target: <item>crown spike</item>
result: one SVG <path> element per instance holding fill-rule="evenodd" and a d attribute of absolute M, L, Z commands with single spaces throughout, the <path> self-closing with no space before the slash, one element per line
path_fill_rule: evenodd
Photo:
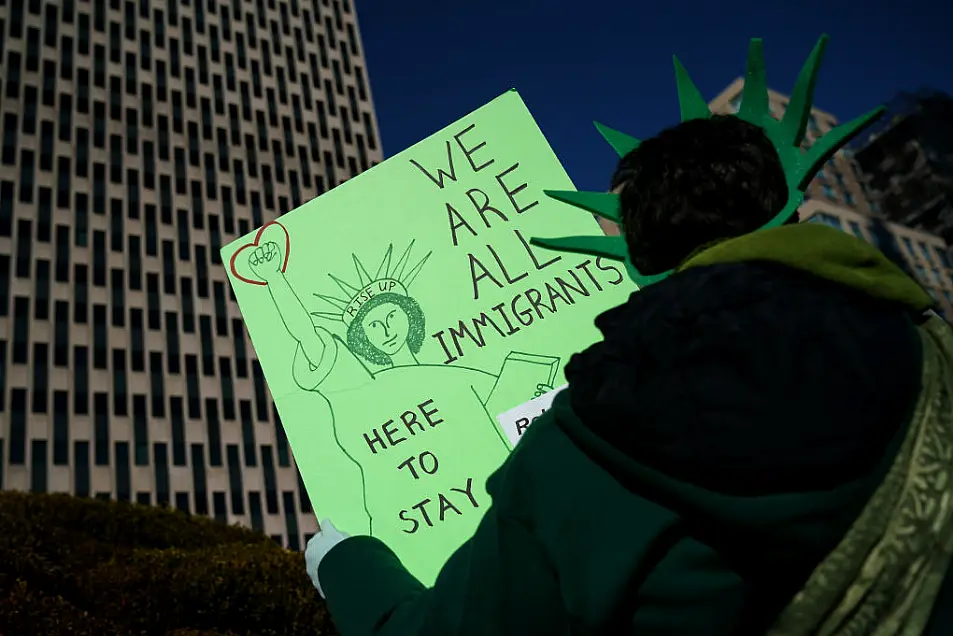
<path fill-rule="evenodd" d="M 355 287 L 334 275 L 328 272 L 329 279 L 330 277 L 344 293 L 345 295 L 349 297 L 356 293 L 360 292 L 360 288 Z"/>
<path fill-rule="evenodd" d="M 801 144 L 812 109 L 814 92 L 816 85 L 820 67 L 829 38 L 826 34 L 821 36 L 799 73 L 795 86 L 784 114 L 781 120 L 781 129 L 783 142 L 797 148 Z"/>
<path fill-rule="evenodd" d="M 328 320 L 334 322 L 341 322 L 342 318 L 342 313 L 324 312 L 310 312 L 310 315 L 323 319 Z"/>
<path fill-rule="evenodd" d="M 407 247 L 394 266 L 391 272 L 390 277 L 400 281 L 409 262 L 409 257 L 412 249 L 415 243 L 415 240 L 411 240 Z"/>
<path fill-rule="evenodd" d="M 353 259 L 360 286 L 362 289 L 371 283 L 373 279 L 369 275 L 361 262 L 355 254 L 351 254 Z"/>
<path fill-rule="evenodd" d="M 823 164 L 841 148 L 852 140 L 864 129 L 885 113 L 886 109 L 880 106 L 860 116 L 829 131 L 816 141 L 804 156 L 804 164 L 803 174 L 798 175 L 799 179 L 799 189 L 804 191 Z"/>
<path fill-rule="evenodd" d="M 393 250 L 393 244 L 390 244 L 387 249 L 381 263 L 378 268 L 374 278 L 378 280 L 389 275 L 390 268 Z"/>
<path fill-rule="evenodd" d="M 344 312 L 348 304 L 348 300 L 344 300 L 332 296 L 315 293 L 313 293 L 314 296 L 339 309 Z"/>
<path fill-rule="evenodd" d="M 692 81 L 686 70 L 677 57 L 673 56 L 673 60 L 675 68 L 678 96 L 682 122 L 694 119 L 707 119 L 711 117 L 710 109 L 698 89 Z"/>
<path fill-rule="evenodd" d="M 542 192 L 548 197 L 587 211 L 615 223 L 621 223 L 620 202 L 618 195 L 611 193 L 545 190 Z"/>
<path fill-rule="evenodd" d="M 432 254 L 433 251 L 429 252 L 401 278 L 397 278 L 403 285 L 405 289 L 408 289 Z"/>
<path fill-rule="evenodd" d="M 764 116 L 769 115 L 769 105 L 764 62 L 762 40 L 758 38 L 752 38 L 749 45 L 746 70 L 745 74 L 741 105 L 737 116 L 744 120 L 757 125 L 761 124 Z"/>
<path fill-rule="evenodd" d="M 604 139 L 608 142 L 620 158 L 624 157 L 639 147 L 641 141 L 626 134 L 604 125 L 599 122 L 594 122 L 595 126 Z"/>
<path fill-rule="evenodd" d="M 575 236 L 573 237 L 547 238 L 531 238 L 530 243 L 535 246 L 551 250 L 573 253 L 585 254 L 602 257 L 622 262 L 628 258 L 628 249 L 624 238 L 619 236 Z"/>

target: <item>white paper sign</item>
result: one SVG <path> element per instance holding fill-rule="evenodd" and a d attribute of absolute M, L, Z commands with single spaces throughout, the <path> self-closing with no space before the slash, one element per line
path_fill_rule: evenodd
<path fill-rule="evenodd" d="M 564 385 L 555 389 L 507 411 L 497 416 L 498 421 L 514 448 L 522 436 L 531 424 L 550 407 L 556 395 L 569 385 Z"/>

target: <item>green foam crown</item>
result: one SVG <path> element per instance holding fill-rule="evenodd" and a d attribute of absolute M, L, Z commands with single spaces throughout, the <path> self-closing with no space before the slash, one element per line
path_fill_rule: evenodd
<path fill-rule="evenodd" d="M 821 61 L 829 39 L 827 35 L 822 35 L 801 69 L 783 117 L 779 120 L 771 116 L 761 39 L 750 40 L 741 104 L 735 116 L 763 129 L 777 151 L 786 176 L 789 192 L 787 204 L 775 217 L 760 229 L 781 226 L 793 216 L 802 202 L 808 185 L 826 161 L 883 113 L 885 108 L 879 107 L 851 121 L 834 128 L 821 137 L 805 152 L 801 146 L 812 110 L 813 96 Z M 531 243 L 546 249 L 597 256 L 623 262 L 631 279 L 640 287 L 665 279 L 672 271 L 651 275 L 642 275 L 631 262 L 624 236 L 576 236 L 559 238 L 532 238 Z M 547 196 L 621 225 L 620 201 L 618 194 L 598 192 L 559 191 L 546 190 Z M 676 56 L 674 62 L 681 121 L 711 118 L 712 112 Z M 598 131 L 621 158 L 639 147 L 640 140 L 596 122 Z"/>

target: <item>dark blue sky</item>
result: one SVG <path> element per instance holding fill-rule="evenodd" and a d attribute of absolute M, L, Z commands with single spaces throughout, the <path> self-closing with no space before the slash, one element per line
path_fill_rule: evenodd
<path fill-rule="evenodd" d="M 748 39 L 763 37 L 769 86 L 789 93 L 801 64 L 823 31 L 831 35 L 815 98 L 816 105 L 845 121 L 889 99 L 896 91 L 928 85 L 953 93 L 953 40 L 950 36 L 950 16 L 943 0 L 866 0 L 862 2 L 842 0 L 767 0 L 763 3 L 690 0 L 651 3 L 628 0 L 358 0 L 357 5 L 370 78 L 386 156 L 395 154 L 513 87 L 521 94 L 579 189 L 603 189 L 613 166 L 613 155 L 591 124 L 593 118 L 644 138 L 677 121 L 678 111 L 671 56 L 678 56 L 707 100 L 743 73 Z"/>

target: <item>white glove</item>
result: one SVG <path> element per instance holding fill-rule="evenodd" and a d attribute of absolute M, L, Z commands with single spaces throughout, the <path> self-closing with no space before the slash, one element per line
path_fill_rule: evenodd
<path fill-rule="evenodd" d="M 322 598 L 326 598 L 318 579 L 318 569 L 321 562 L 331 549 L 350 536 L 336 529 L 329 519 L 325 519 L 319 523 L 320 529 L 308 542 L 305 553 L 307 573 Z"/>

